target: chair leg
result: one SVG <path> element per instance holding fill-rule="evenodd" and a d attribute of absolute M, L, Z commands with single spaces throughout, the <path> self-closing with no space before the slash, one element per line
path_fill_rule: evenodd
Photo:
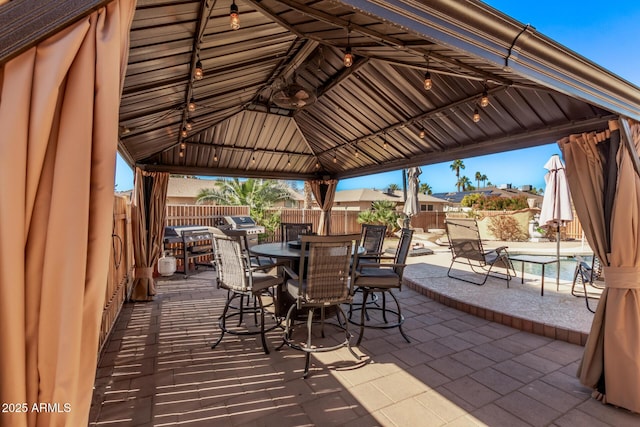
<path fill-rule="evenodd" d="M 311 349 L 312 331 L 312 325 L 313 321 L 314 309 L 312 308 L 308 310 L 307 328 L 307 332 L 308 336 L 307 343 L 307 350 L 310 350 Z M 309 373 L 310 357 L 310 352 L 308 351 L 306 352 L 305 363 L 305 367 L 304 372 L 302 377 L 306 379 Z"/>
<path fill-rule="evenodd" d="M 284 322 L 285 324 L 284 326 L 283 339 L 282 343 L 275 349 L 278 351 L 286 344 L 290 341 L 290 338 L 293 330 L 291 316 L 296 304 L 292 304 L 286 314 Z"/>
<path fill-rule="evenodd" d="M 361 309 L 360 327 L 360 331 L 358 339 L 356 343 L 357 346 L 359 346 L 362 340 L 364 334 L 365 324 L 365 319 L 369 317 L 366 316 L 366 300 L 368 297 L 369 292 L 368 288 L 362 288 L 363 296 L 363 301 Z"/>
<path fill-rule="evenodd" d="M 398 320 L 398 327 L 402 336 L 403 336 L 408 343 L 412 343 L 408 337 L 404 332 L 402 328 L 402 323 L 403 325 L 404 320 L 401 313 L 401 308 L 396 296 L 390 291 L 389 292 L 391 296 L 394 300 L 396 304 L 397 308 Z"/>
<path fill-rule="evenodd" d="M 211 349 L 214 349 L 222 340 L 226 331 L 226 317 L 231 302 L 237 295 L 228 292 L 227 296 L 227 300 L 224 307 L 222 314 L 219 319 L 219 325 L 221 330 L 221 334 L 217 341 L 211 345 Z"/>
<path fill-rule="evenodd" d="M 386 294 L 384 291 L 382 294 L 382 313 L 383 321 L 386 323 L 388 323 L 388 321 L 386 317 Z"/>
<path fill-rule="evenodd" d="M 262 344 L 265 354 L 269 354 L 269 350 L 267 345 L 265 333 L 265 319 L 264 312 L 265 312 L 262 300 L 258 294 L 254 298 L 254 307 L 256 298 L 260 308 L 260 332 Z M 257 321 L 257 314 L 254 313 L 254 317 L 255 317 Z"/>

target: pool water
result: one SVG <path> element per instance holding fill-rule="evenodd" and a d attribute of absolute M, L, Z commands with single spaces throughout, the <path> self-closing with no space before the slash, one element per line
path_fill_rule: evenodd
<path fill-rule="evenodd" d="M 577 260 L 575 257 L 560 256 L 560 280 L 572 282 L 574 276 Z M 540 276 L 542 269 L 541 265 L 529 263 L 525 263 L 524 268 L 525 275 L 526 273 Z M 550 278 L 555 279 L 557 272 L 557 263 L 545 265 L 545 278 Z M 522 270 L 522 262 L 513 260 L 512 262 L 518 277 L 520 277 Z M 592 260 L 592 256 L 583 256 L 582 258 L 588 263 L 590 264 Z M 531 257 L 536 255 L 527 255 Z"/>

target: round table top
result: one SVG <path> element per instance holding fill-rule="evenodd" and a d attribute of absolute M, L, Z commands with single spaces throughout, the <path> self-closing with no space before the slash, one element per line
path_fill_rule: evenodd
<path fill-rule="evenodd" d="M 250 248 L 250 252 L 256 255 L 274 258 L 291 259 L 300 258 L 301 254 L 300 248 L 294 248 L 289 246 L 288 242 L 276 242 L 272 243 L 267 243 L 254 245 Z M 363 246 L 358 246 L 358 255 L 364 254 L 365 250 Z"/>

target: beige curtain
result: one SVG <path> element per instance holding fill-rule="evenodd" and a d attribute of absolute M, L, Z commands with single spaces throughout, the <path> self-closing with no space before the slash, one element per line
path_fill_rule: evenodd
<path fill-rule="evenodd" d="M 322 211 L 318 231 L 319 235 L 330 235 L 330 229 L 331 211 L 338 181 L 334 179 L 328 180 L 309 180 L 312 192 L 316 200 Z"/>
<path fill-rule="evenodd" d="M 135 180 L 135 186 L 132 207 L 132 222 L 135 266 L 135 277 L 131 299 L 135 301 L 150 301 L 156 293 L 153 275 L 154 267 L 161 255 L 166 215 L 165 203 L 168 185 L 169 174 L 164 172 L 145 172 L 136 167 Z"/>
<path fill-rule="evenodd" d="M 0 207 L 0 379 L 0 403 L 26 403 L 28 412 L 0 413 L 0 424 L 10 426 L 82 426 L 87 424 L 97 360 L 98 342 L 110 252 L 119 100 L 128 52 L 128 36 L 136 2 L 118 0 L 96 11 L 6 63 L 0 73 Z M 36 412 L 31 405 L 38 403 L 53 404 L 60 412 Z"/>
<path fill-rule="evenodd" d="M 588 240 L 596 255 L 603 260 L 606 286 L 597 309 L 578 374 L 582 383 L 594 389 L 594 396 L 604 401 L 640 413 L 640 395 L 637 391 L 640 381 L 640 266 L 640 177 L 634 161 L 640 148 L 640 124 L 633 122 L 630 127 L 625 121 L 612 121 L 608 132 L 574 135 L 559 142 L 566 161 L 567 174 L 574 203 Z"/>

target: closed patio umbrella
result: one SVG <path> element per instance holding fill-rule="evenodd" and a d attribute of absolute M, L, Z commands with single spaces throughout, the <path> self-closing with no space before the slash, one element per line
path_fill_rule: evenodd
<path fill-rule="evenodd" d="M 573 215 L 570 192 L 564 166 L 561 161 L 558 155 L 553 155 L 544 166 L 548 171 L 545 177 L 546 186 L 539 220 L 540 224 L 552 227 L 556 230 L 557 254 L 558 259 L 556 284 L 559 285 L 560 265 L 560 227 L 573 220 Z"/>
<path fill-rule="evenodd" d="M 418 197 L 419 180 L 419 176 L 421 173 L 421 169 L 418 167 L 413 167 L 408 169 L 408 190 L 406 194 L 406 198 L 404 206 L 403 211 L 409 219 L 408 223 L 410 223 L 410 218 L 418 214 L 419 210 Z"/>
<path fill-rule="evenodd" d="M 578 373 L 581 383 L 594 389 L 593 396 L 607 403 L 626 408 L 635 412 L 640 412 L 640 395 L 637 390 L 640 382 L 640 310 L 640 161 L 637 156 L 640 145 L 640 124 L 636 122 L 627 123 L 626 118 L 619 121 L 611 121 L 607 132 L 573 135 L 558 142 L 563 152 L 567 165 L 567 172 L 578 215 L 584 228 L 587 239 L 594 252 L 603 262 L 606 286 L 597 308 Z"/>

